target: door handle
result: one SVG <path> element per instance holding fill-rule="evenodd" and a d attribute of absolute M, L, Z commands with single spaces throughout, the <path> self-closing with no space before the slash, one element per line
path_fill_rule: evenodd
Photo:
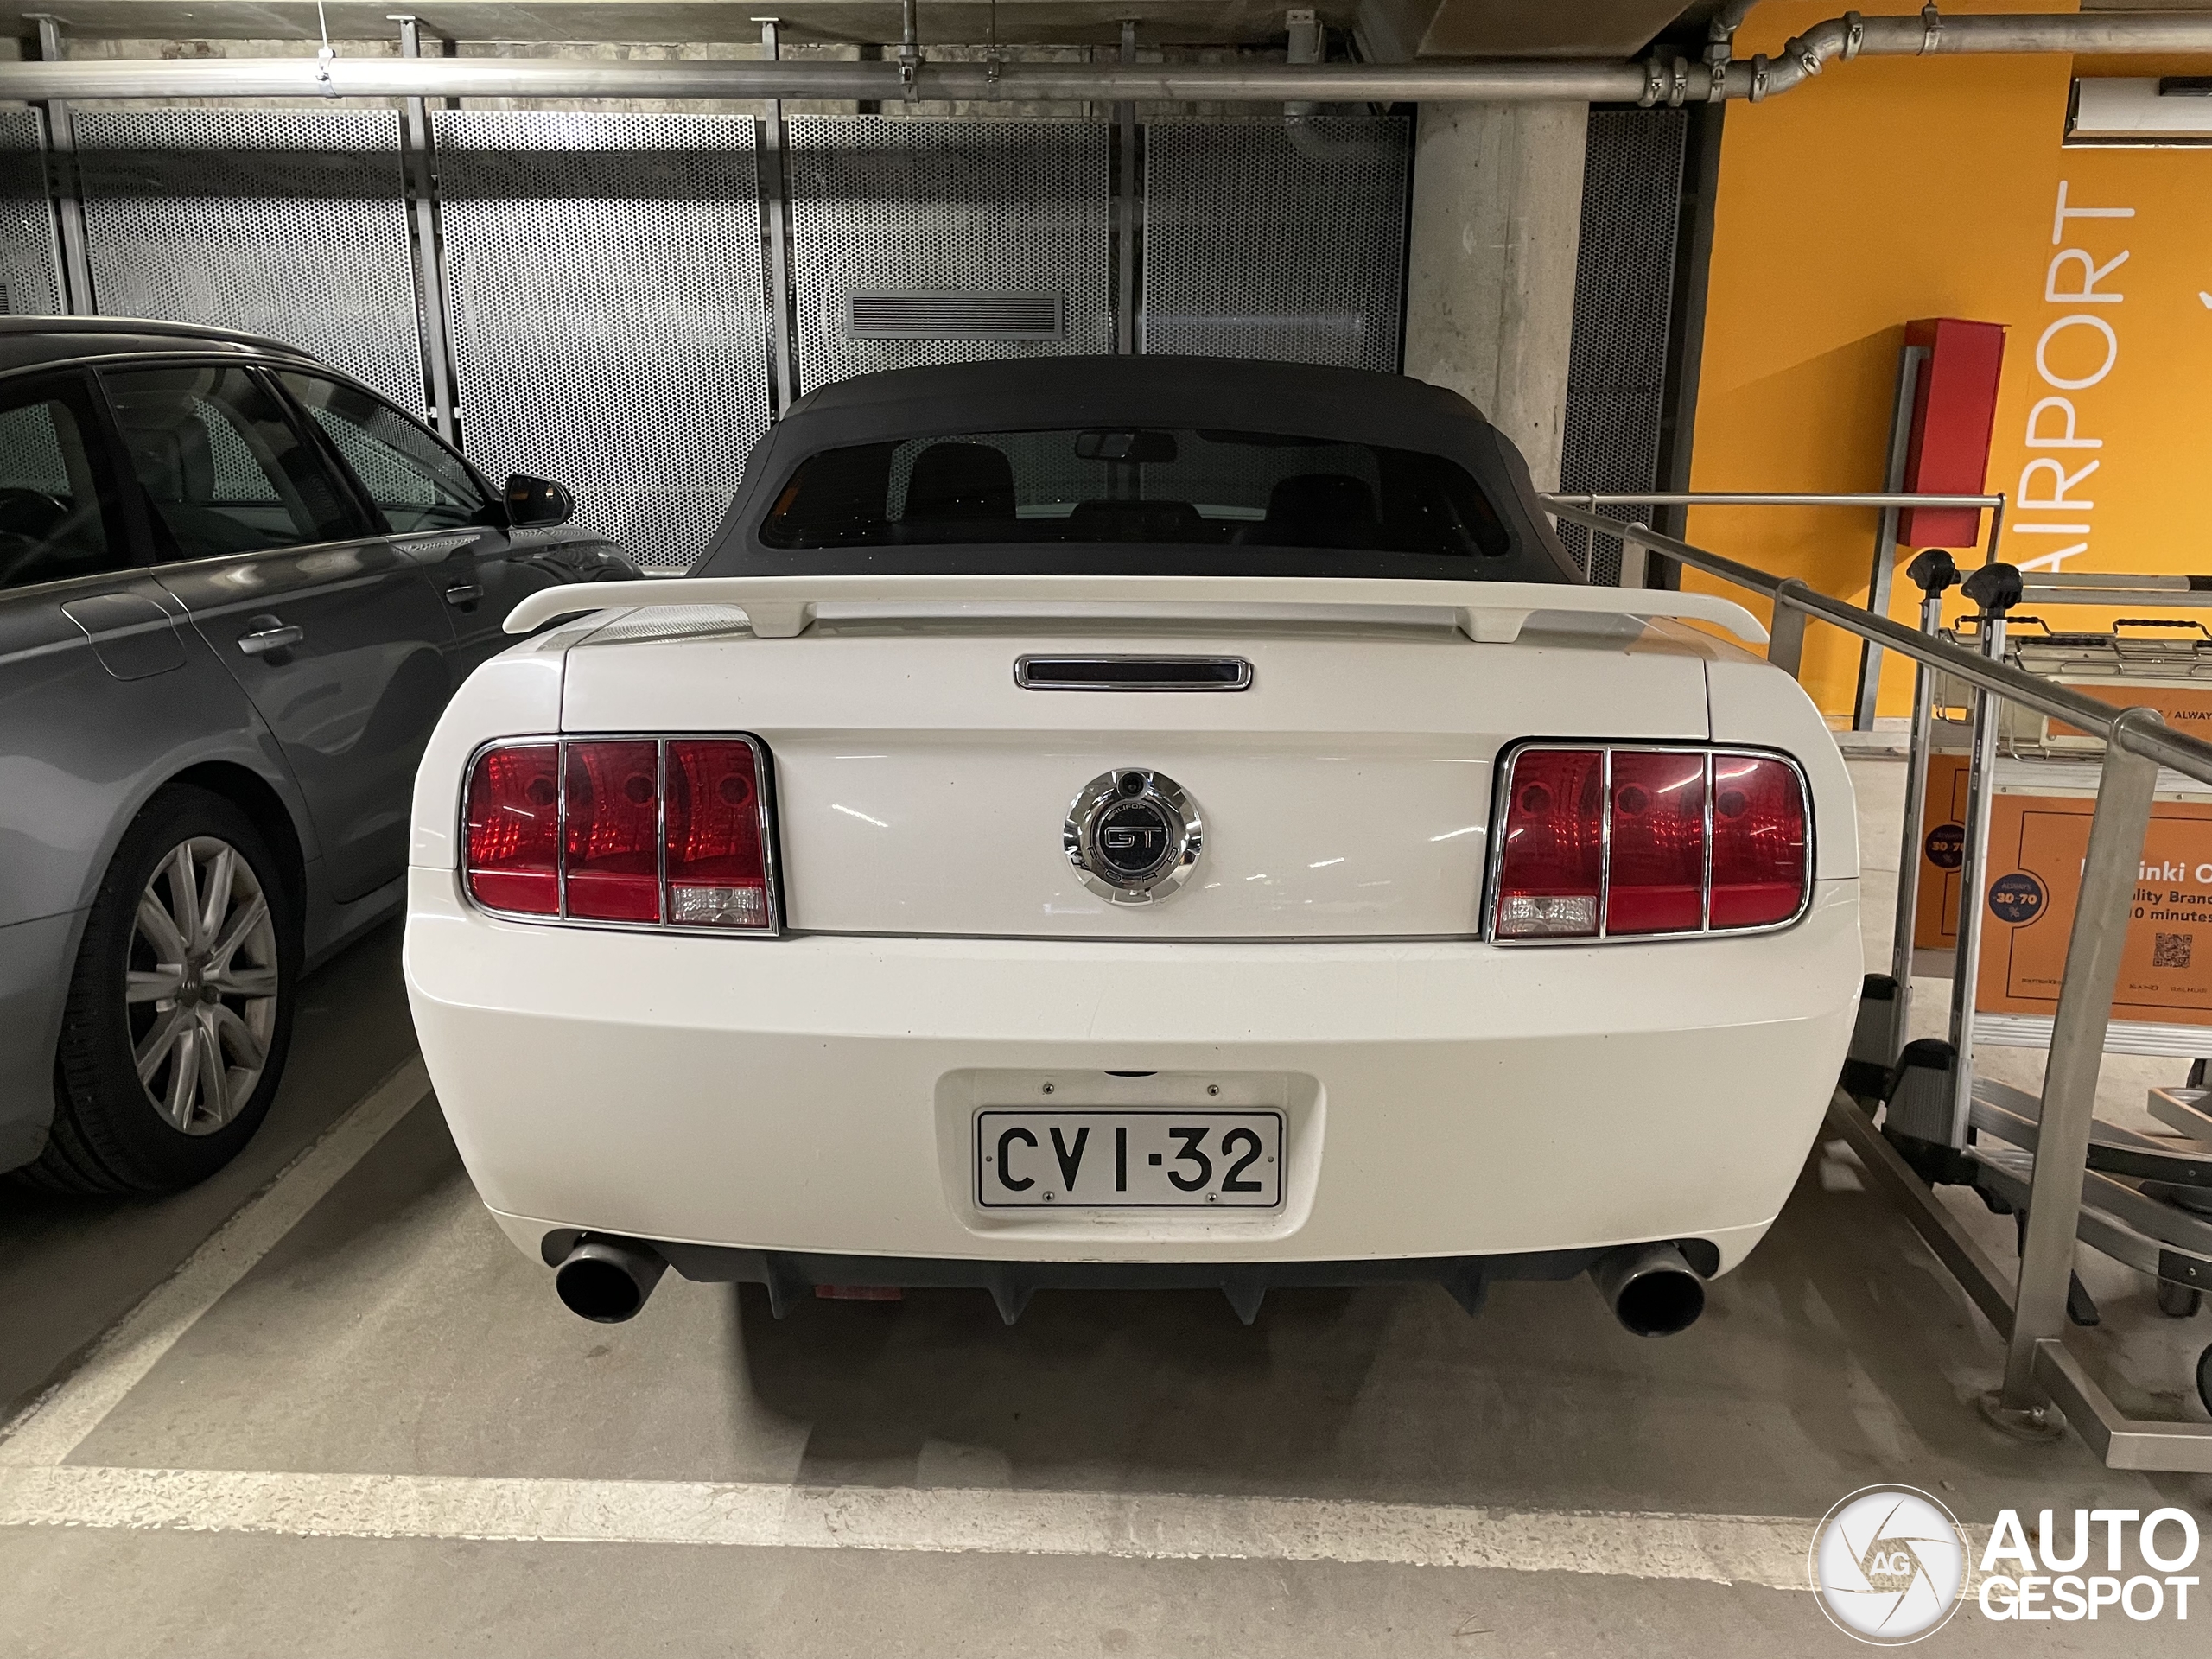
<path fill-rule="evenodd" d="M 445 598 L 448 603 L 457 607 L 467 607 L 483 598 L 483 588 L 480 584 L 470 582 L 460 582 L 448 586 L 444 590 Z"/>
<path fill-rule="evenodd" d="M 290 647 L 304 639 L 304 629 L 296 626 L 280 625 L 258 629 L 240 636 L 237 642 L 239 651 L 250 657 L 258 657 Z"/>

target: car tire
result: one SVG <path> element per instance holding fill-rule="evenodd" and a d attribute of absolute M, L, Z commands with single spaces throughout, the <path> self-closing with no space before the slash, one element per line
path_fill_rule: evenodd
<path fill-rule="evenodd" d="M 231 1161 L 256 1133 L 279 1085 L 288 1046 L 301 954 L 299 906 L 264 836 L 232 802 L 205 790 L 177 785 L 158 794 L 124 835 L 91 907 L 70 982 L 56 1061 L 56 1108 L 47 1147 L 23 1173 L 35 1185 L 90 1194 L 168 1192 L 201 1182 Z"/>

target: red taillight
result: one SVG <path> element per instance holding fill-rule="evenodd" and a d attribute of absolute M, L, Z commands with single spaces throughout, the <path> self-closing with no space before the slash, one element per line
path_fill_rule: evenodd
<path fill-rule="evenodd" d="M 1803 906 L 1808 885 L 1808 807 L 1801 774 L 1779 757 L 1693 749 L 1598 747 L 1518 750 L 1506 771 L 1491 934 L 1503 940 L 1645 937 L 1758 927 L 1789 922 Z"/>
<path fill-rule="evenodd" d="M 756 759 L 748 743 L 709 740 L 671 740 L 667 746 L 666 874 L 669 920 L 675 925 L 759 929 L 769 925 L 768 884 Z"/>
<path fill-rule="evenodd" d="M 563 859 L 567 915 L 580 919 L 651 922 L 660 920 L 658 742 L 634 740 L 573 742 L 564 745 Z"/>
<path fill-rule="evenodd" d="M 1624 750 L 1611 756 L 1610 846 L 1606 931 L 1609 935 L 1697 931 L 1704 918 L 1706 760 L 1701 753 Z"/>
<path fill-rule="evenodd" d="M 1495 933 L 1500 938 L 1594 937 L 1598 932 L 1603 867 L 1604 752 L 1594 750 L 1560 751 L 1524 750 L 1515 759 L 1509 781 Z"/>
<path fill-rule="evenodd" d="M 1802 904 L 1808 872 L 1807 811 L 1802 784 L 1794 768 L 1774 758 L 1737 754 L 1714 756 L 1713 793 L 1712 922 L 1713 928 L 1764 926 L 1794 917 Z"/>
<path fill-rule="evenodd" d="M 502 912 L 580 920 L 773 932 L 776 914 L 767 841 L 763 757 L 754 744 L 742 739 L 623 738 L 516 743 L 483 751 L 470 770 L 466 804 L 467 892 L 480 906 Z"/>
<path fill-rule="evenodd" d="M 467 795 L 466 879 L 470 895 L 488 909 L 551 916 L 559 913 L 558 747 L 551 742 L 495 748 L 480 754 L 472 770 Z"/>

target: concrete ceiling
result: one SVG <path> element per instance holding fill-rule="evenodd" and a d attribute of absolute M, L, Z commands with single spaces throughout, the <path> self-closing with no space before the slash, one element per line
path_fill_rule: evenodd
<path fill-rule="evenodd" d="M 512 5 L 485 0 L 422 0 L 414 9 L 429 31 L 448 38 L 480 41 L 741 41 L 758 38 L 757 17 L 777 15 L 791 41 L 861 43 L 896 42 L 901 31 L 898 0 L 538 0 Z M 1680 13 L 1686 0 L 1336 0 L 1315 6 L 1326 25 L 1357 31 L 1366 55 L 1381 61 L 1419 56 L 1623 56 L 1638 50 Z M 996 35 L 1007 44 L 1106 44 L 1118 40 L 1121 20 L 1135 18 L 1141 41 L 1153 45 L 1262 45 L 1281 41 L 1285 30 L 1283 0 L 996 0 Z M 0 16 L 52 10 L 78 35 L 130 39 L 314 39 L 319 29 L 314 0 L 60 0 L 26 6 L 0 3 Z M 990 35 L 992 7 L 987 0 L 920 0 L 920 33 L 925 43 L 980 44 Z M 391 36 L 390 13 L 409 9 L 402 0 L 333 0 L 326 6 L 333 38 L 362 40 Z"/>
<path fill-rule="evenodd" d="M 1361 0 L 1357 23 L 1370 55 L 1382 61 L 1411 57 L 1625 57 L 1636 54 L 1669 26 L 1684 9 L 1681 0 Z"/>

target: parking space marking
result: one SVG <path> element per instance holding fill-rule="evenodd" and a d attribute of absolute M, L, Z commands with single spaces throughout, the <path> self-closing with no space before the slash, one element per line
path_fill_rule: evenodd
<path fill-rule="evenodd" d="M 1525 1511 L 1355 1500 L 1145 1493 L 350 1474 L 59 1466 L 0 1469 L 0 1526 L 187 1530 L 324 1537 L 772 1548 L 1192 1560 L 1221 1559 L 1409 1565 L 1696 1580 L 1805 1591 L 1813 1519 L 1647 1513 Z"/>
<path fill-rule="evenodd" d="M 291 1160 L 258 1195 L 241 1208 L 99 1342 L 85 1363 L 0 1429 L 0 1471 L 59 1465 L 86 1439 L 200 1318 L 243 1278 L 430 1090 L 427 1071 L 418 1053 L 397 1067 Z"/>

